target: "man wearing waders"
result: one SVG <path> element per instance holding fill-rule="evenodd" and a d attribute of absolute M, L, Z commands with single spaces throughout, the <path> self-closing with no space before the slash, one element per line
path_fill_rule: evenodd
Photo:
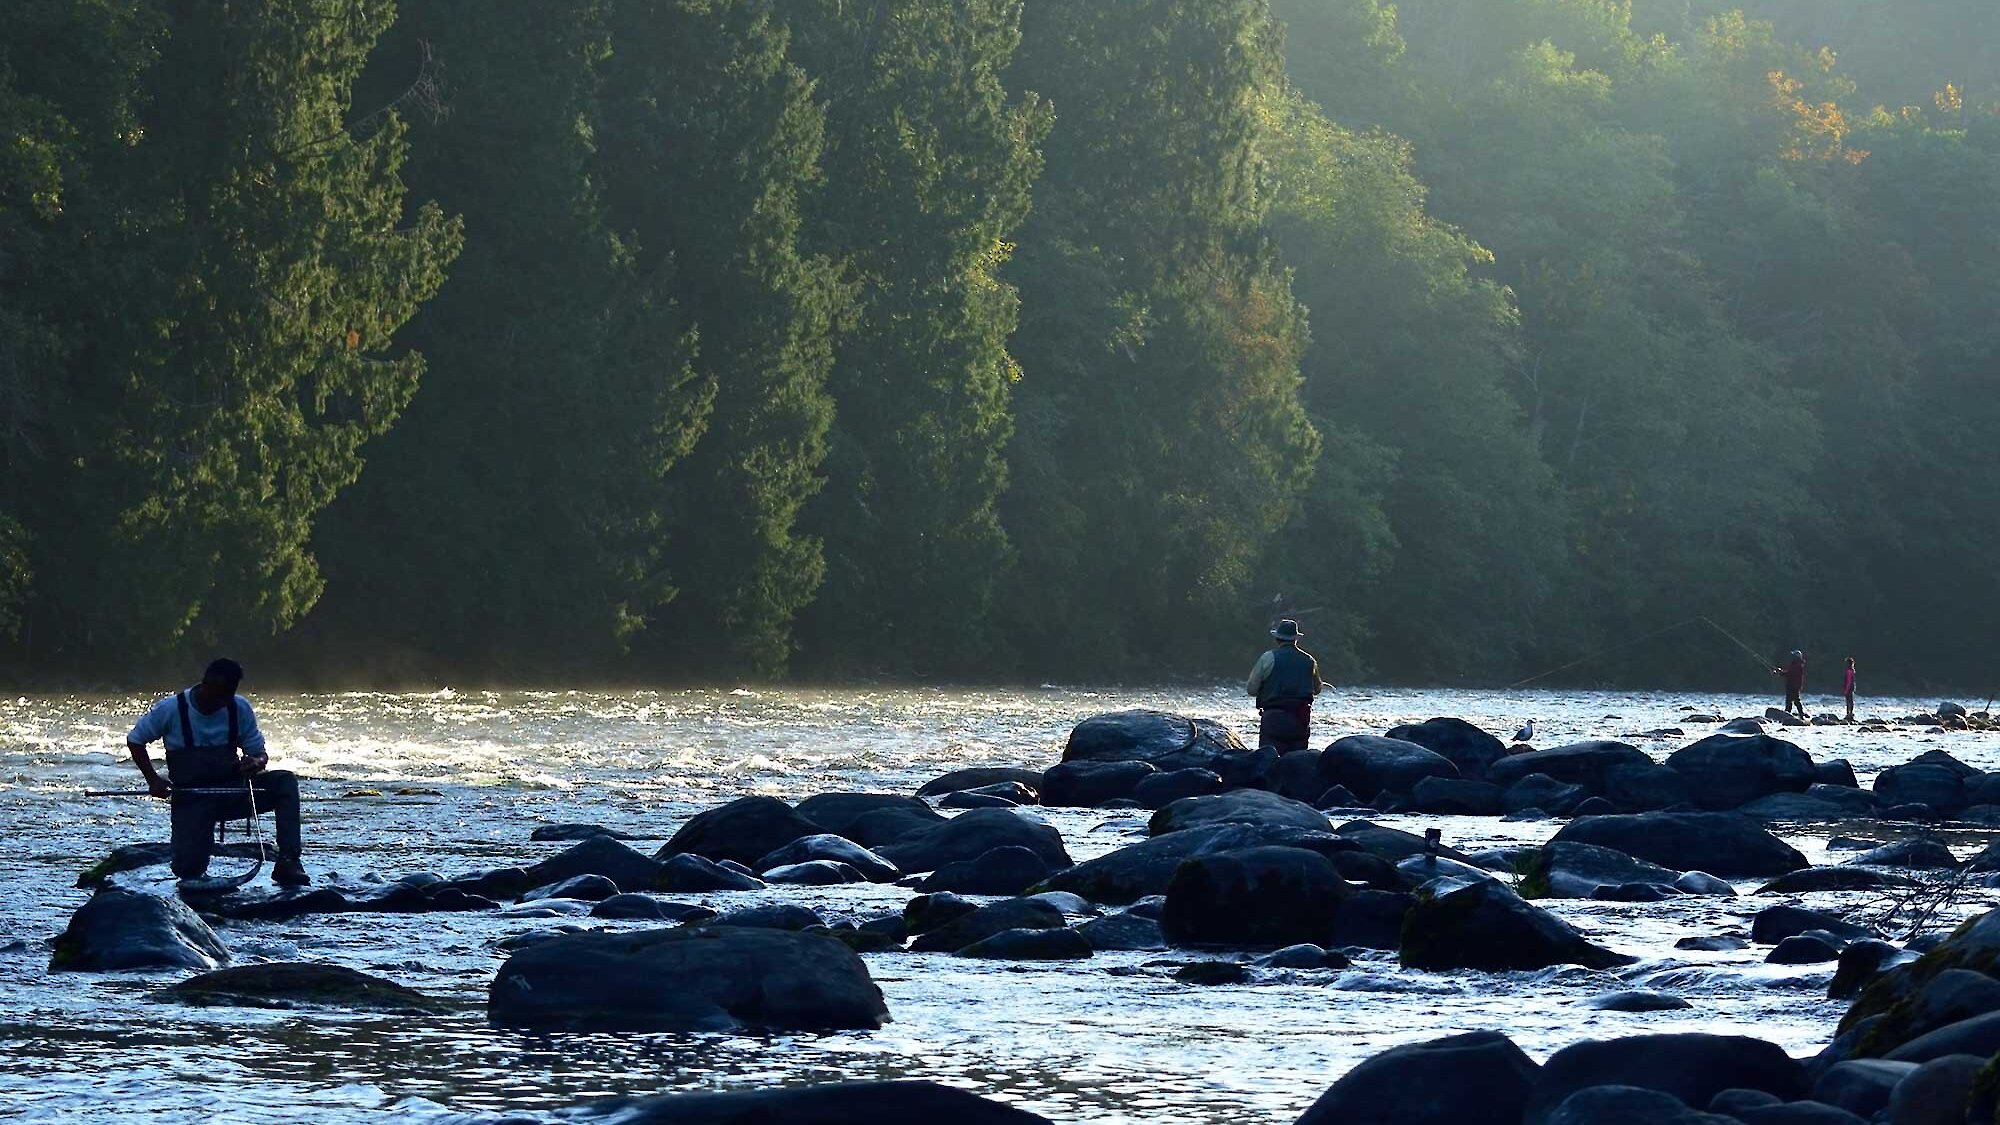
<path fill-rule="evenodd" d="M 1314 657 L 1297 647 L 1301 634 L 1295 620 L 1282 620 L 1271 634 L 1276 644 L 1260 656 L 1247 681 L 1248 694 L 1255 697 L 1260 712 L 1259 747 L 1272 747 L 1281 754 L 1308 748 L 1311 704 L 1323 686 Z"/>
<path fill-rule="evenodd" d="M 1782 677 L 1786 695 L 1784 708 L 1786 712 L 1795 714 L 1802 719 L 1807 717 L 1802 698 L 1806 674 L 1806 662 L 1802 651 L 1793 649 L 1786 664 L 1781 668 L 1772 668 L 1773 674 Z"/>
<path fill-rule="evenodd" d="M 288 771 L 267 771 L 267 749 L 249 702 L 235 693 L 244 673 L 234 660 L 217 659 L 209 665 L 200 684 L 161 699 L 142 716 L 128 735 L 128 749 L 154 797 L 171 800 L 172 872 L 181 879 L 200 879 L 207 871 L 216 824 L 250 816 L 253 793 L 257 813 L 275 810 L 278 853 L 272 872 L 274 882 L 291 888 L 311 882 L 301 863 L 300 803 L 296 777 Z M 168 777 L 162 779 L 148 755 L 147 745 L 157 739 L 164 743 Z"/>

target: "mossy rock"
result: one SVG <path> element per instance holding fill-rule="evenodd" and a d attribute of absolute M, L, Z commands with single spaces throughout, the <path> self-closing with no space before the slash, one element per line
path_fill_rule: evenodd
<path fill-rule="evenodd" d="M 279 962 L 231 967 L 202 974 L 152 993 L 150 1000 L 199 1006 L 222 1006 L 285 1009 L 316 1007 L 382 1012 L 435 1014 L 453 1011 L 457 1006 L 413 989 L 339 965 L 310 962 Z"/>
<path fill-rule="evenodd" d="M 1550 875 L 1552 860 L 1547 848 L 1543 847 L 1521 856 L 1515 861 L 1515 872 L 1517 876 L 1516 892 L 1521 898 L 1530 900 L 1550 897 L 1552 890 Z"/>
<path fill-rule="evenodd" d="M 79 887 L 103 887 L 112 875 L 145 867 L 165 864 L 171 861 L 171 845 L 166 843 L 137 843 L 118 846 L 96 864 L 80 873 L 75 885 Z M 211 850 L 211 857 L 254 859 L 260 858 L 260 850 L 256 843 L 247 840 L 216 845 Z"/>
<path fill-rule="evenodd" d="M 1843 1034 L 1872 1016 L 1882 1016 L 1856 1044 L 1856 1057 L 1879 1057 L 1903 1044 L 1911 1021 L 1910 999 L 1945 970 L 1966 969 L 2000 980 L 2000 944 L 1986 940 L 1975 940 L 1975 929 L 1992 916 L 1995 920 L 1989 931 L 2000 930 L 2000 915 L 1988 914 L 1969 919 L 1960 925 L 1947 940 L 1912 963 L 1884 971 L 1861 989 L 1836 1029 Z"/>

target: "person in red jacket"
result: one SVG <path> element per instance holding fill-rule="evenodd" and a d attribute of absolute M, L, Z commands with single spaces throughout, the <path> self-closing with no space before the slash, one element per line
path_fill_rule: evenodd
<path fill-rule="evenodd" d="M 1801 650 L 1793 650 L 1786 664 L 1781 668 L 1772 668 L 1772 674 L 1782 676 L 1785 689 L 1784 710 L 1795 714 L 1802 719 L 1807 717 L 1802 699 L 1806 670 L 1805 658 Z"/>
<path fill-rule="evenodd" d="M 1843 694 L 1846 706 L 1845 722 L 1854 723 L 1854 707 L 1856 672 L 1856 665 L 1855 658 L 1851 657 L 1846 658 L 1843 682 Z"/>

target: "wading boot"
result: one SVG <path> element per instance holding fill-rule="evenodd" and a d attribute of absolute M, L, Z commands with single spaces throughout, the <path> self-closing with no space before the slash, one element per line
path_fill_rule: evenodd
<path fill-rule="evenodd" d="M 300 857 L 295 853 L 281 853 L 277 859 L 272 870 L 272 881 L 282 887 L 293 888 L 300 887 L 310 884 L 311 879 L 304 869 Z"/>

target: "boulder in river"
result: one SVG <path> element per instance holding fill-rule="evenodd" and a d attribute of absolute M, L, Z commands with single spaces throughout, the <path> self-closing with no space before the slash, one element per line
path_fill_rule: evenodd
<path fill-rule="evenodd" d="M 641 889 L 653 886 L 661 871 L 660 862 L 611 837 L 597 836 L 587 838 L 556 854 L 525 869 L 531 887 L 560 882 L 582 875 L 602 876 L 622 888 Z"/>
<path fill-rule="evenodd" d="M 440 1013 L 452 1010 L 453 1005 L 394 982 L 335 964 L 308 962 L 276 962 L 228 967 L 198 975 L 155 992 L 150 999 L 192 1005 L 287 1009 L 315 1007 L 398 1013 Z"/>
<path fill-rule="evenodd" d="M 1616 1084 L 1591 1086 L 1575 1091 L 1547 1115 L 1544 1125 L 1748 1125 L 1747 1121 L 1737 1117 L 1697 1110 L 1669 1094 L 1647 1088 Z"/>
<path fill-rule="evenodd" d="M 1414 855 L 1425 854 L 1430 850 L 1424 839 L 1417 835 L 1364 820 L 1353 820 L 1340 825 L 1335 831 L 1339 837 L 1352 841 L 1368 852 L 1391 863 L 1398 863 Z M 1472 859 L 1462 852 L 1446 846 L 1440 846 L 1435 850 L 1438 856 L 1470 864 Z"/>
<path fill-rule="evenodd" d="M 1499 786 L 1482 781 L 1436 777 L 1425 777 L 1417 782 L 1412 793 L 1414 807 L 1420 812 L 1443 815 L 1495 816 L 1502 811 L 1503 792 Z"/>
<path fill-rule="evenodd" d="M 489 989 L 488 1016 L 496 1027 L 578 1031 L 812 1031 L 879 1028 L 889 1016 L 884 1000 L 858 956 L 844 944 L 826 936 L 772 929 L 703 926 L 615 933 L 579 933 L 545 940 L 516 952 L 499 968 Z"/>
<path fill-rule="evenodd" d="M 1038 792 L 1042 776 L 1044 771 L 1002 766 L 979 766 L 954 770 L 924 784 L 917 792 L 918 797 L 940 796 L 951 792 L 975 790 L 1000 783 L 1014 783 Z"/>
<path fill-rule="evenodd" d="M 804 817 L 785 802 L 769 796 L 746 796 L 697 814 L 678 830 L 656 854 L 659 859 L 682 853 L 698 855 L 714 861 L 731 860 L 747 865 L 797 839 L 835 830 Z"/>
<path fill-rule="evenodd" d="M 1506 1036 L 1496 1031 L 1478 1031 L 1390 1048 L 1367 1059 L 1343 1075 L 1297 1120 L 1297 1125 L 1493 1125 L 1518 1122 L 1540 1068 Z"/>
<path fill-rule="evenodd" d="M 1322 771 L 1331 783 L 1342 785 L 1366 802 L 1385 792 L 1400 795 L 1410 794 L 1418 782 L 1427 777 L 1458 779 L 1461 771 L 1449 759 L 1418 744 L 1395 738 L 1366 735 L 1350 735 L 1337 740 L 1322 753 Z"/>
<path fill-rule="evenodd" d="M 763 856 L 750 866 L 758 871 L 815 860 L 828 860 L 846 864 L 858 871 L 871 882 L 892 882 L 903 874 L 897 866 L 878 854 L 846 838 L 828 832 L 800 838 Z"/>
<path fill-rule="evenodd" d="M 857 821 L 866 816 L 886 810 L 896 810 L 920 821 L 936 823 L 944 818 L 918 798 L 898 794 L 859 792 L 835 792 L 810 796 L 799 802 L 795 809 L 796 814 L 819 826 L 820 833 L 846 838 Z M 830 856 L 814 856 L 809 858 L 838 858 Z"/>
<path fill-rule="evenodd" d="M 1211 720 L 1191 718 L 1153 710 L 1138 709 L 1095 715 L 1078 724 L 1071 732 L 1062 755 L 1062 762 L 1090 761 L 1103 762 L 1142 761 L 1164 771 L 1199 767 L 1223 774 L 1229 758 L 1247 753 L 1247 748 L 1227 726 Z"/>
<path fill-rule="evenodd" d="M 172 845 L 163 841 L 121 845 L 115 848 L 101 861 L 80 873 L 75 883 L 77 887 L 103 887 L 112 875 L 149 866 L 164 865 L 171 861 Z M 255 859 L 260 857 L 260 849 L 256 844 L 246 841 L 215 845 L 211 854 L 217 857 Z"/>
<path fill-rule="evenodd" d="M 1607 772 L 1622 766 L 1649 766 L 1654 764 L 1651 758 L 1635 747 L 1625 743 L 1606 740 L 1593 740 L 1549 749 L 1511 755 L 1488 767 L 1484 779 L 1507 788 L 1530 774 L 1541 773 L 1564 783 L 1581 785 L 1594 794 L 1603 793 Z"/>
<path fill-rule="evenodd" d="M 109 971 L 167 968 L 214 969 L 230 960 L 229 953 L 206 922 L 181 900 L 111 887 L 96 892 L 71 918 L 66 928 L 54 940 L 49 971 Z"/>
<path fill-rule="evenodd" d="M 983 895 L 1019 895 L 1049 875 L 1049 866 L 1041 856 L 1024 847 L 1009 845 L 989 850 L 973 860 L 958 861 L 941 866 L 917 886 L 920 891 Z"/>
<path fill-rule="evenodd" d="M 852 866 L 838 861 L 821 859 L 777 866 L 762 872 L 760 878 L 773 885 L 832 886 L 868 882 L 867 878 Z"/>
<path fill-rule="evenodd" d="M 1081 760 L 1059 764 L 1046 771 L 1040 791 L 1040 803 L 1047 807 L 1097 807 L 1109 801 L 1132 797 L 1135 787 L 1143 780 L 1159 772 L 1151 763 L 1140 761 L 1114 761 Z"/>
<path fill-rule="evenodd" d="M 1075 930 L 1063 928 L 1022 928 L 1006 930 L 974 942 L 955 951 L 955 955 L 963 957 L 1005 960 L 1068 960 L 1088 958 L 1096 951 L 1088 938 Z"/>
<path fill-rule="evenodd" d="M 695 924 L 718 916 L 718 912 L 699 905 L 672 901 L 658 895 L 642 893 L 622 893 L 598 902 L 591 910 L 591 917 L 614 919 L 635 919 L 656 920 Z"/>
<path fill-rule="evenodd" d="M 669 856 L 663 864 L 660 875 L 653 885 L 660 890 L 676 893 L 696 893 L 761 889 L 765 884 L 761 879 L 729 869 L 697 855 L 683 853 Z"/>
<path fill-rule="evenodd" d="M 1880 805 L 1887 807 L 1916 804 L 1925 805 L 1945 816 L 1954 815 L 1968 805 L 1966 774 L 1943 764 L 1918 760 L 1908 764 L 1883 770 L 1874 778 L 1873 791 Z"/>
<path fill-rule="evenodd" d="M 1212 795 L 1224 791 L 1226 785 L 1219 776 L 1206 769 L 1191 768 L 1166 772 L 1156 772 L 1139 780 L 1132 790 L 1131 797 L 1144 808 L 1157 810 L 1177 800 L 1191 797 Z"/>
<path fill-rule="evenodd" d="M 1441 882 L 1418 896 L 1405 921 L 1400 952 L 1401 963 L 1407 967 L 1435 971 L 1472 968 L 1487 971 L 1534 970 L 1567 963 L 1600 970 L 1633 963 L 1637 959 L 1595 945 L 1553 915 L 1525 901 L 1502 884 L 1490 878 L 1459 885 Z"/>
<path fill-rule="evenodd" d="M 1521 813 L 1528 810 L 1538 810 L 1547 816 L 1564 816 L 1591 794 L 1584 786 L 1559 781 L 1545 774 L 1533 773 L 1523 777 L 1505 790 L 1502 797 L 1502 812 L 1509 814 Z"/>
<path fill-rule="evenodd" d="M 1760 944 L 1775 944 L 1788 937 L 1814 931 L 1823 931 L 1844 941 L 1875 937 L 1874 932 L 1866 927 L 1847 922 L 1837 916 L 1788 904 L 1781 904 L 1761 909 L 1753 918 L 1751 936 L 1753 941 Z"/>
<path fill-rule="evenodd" d="M 1757 821 L 1734 813 L 1661 811 L 1645 813 L 1586 817 L 1571 821 L 1555 835 L 1554 840 L 1600 845 L 1664 867 L 1679 870 L 1698 869 L 1725 879 L 1777 876 L 1809 866 L 1801 853 L 1764 829 Z"/>
<path fill-rule="evenodd" d="M 1494 763 L 1508 756 L 1508 747 L 1500 739 L 1470 723 L 1458 718 L 1442 717 L 1428 720 L 1422 723 L 1400 725 L 1385 733 L 1388 738 L 1416 743 L 1448 759 L 1462 777 L 1471 780 L 1484 780 L 1487 769 Z"/>
<path fill-rule="evenodd" d="M 1209 796 L 1185 798 L 1156 811 L 1147 824 L 1149 835 L 1157 836 L 1192 828 L 1224 824 L 1255 824 L 1325 830 L 1332 826 L 1326 815 L 1307 804 L 1261 790 L 1243 789 Z"/>
<path fill-rule="evenodd" d="M 1170 882 L 1160 921 L 1168 942 L 1180 946 L 1244 948 L 1277 948 L 1303 942 L 1327 943 L 1331 939 L 1335 916 L 1350 888 L 1326 858 L 1314 852 L 1289 847 L 1258 847 L 1196 856 L 1182 863 Z"/>
<path fill-rule="evenodd" d="M 1083 936 L 1095 951 L 1156 951 L 1168 949 L 1168 945 L 1158 920 L 1126 912 L 1122 912 L 1084 922 L 1075 931 Z"/>
<path fill-rule="evenodd" d="M 618 840 L 630 840 L 638 838 L 631 834 L 593 823 L 558 823 L 537 826 L 531 833 L 530 839 L 537 842 L 554 841 L 577 841 L 603 836 Z"/>
<path fill-rule="evenodd" d="M 934 871 L 948 863 L 973 860 L 998 847 L 1019 846 L 1034 852 L 1053 870 L 1072 866 L 1059 831 L 1029 811 L 1002 809 L 973 809 L 877 850 L 885 858 L 907 872 Z"/>
<path fill-rule="evenodd" d="M 1895 867 L 1917 869 L 1946 869 L 1959 867 L 1959 861 L 1943 843 L 1933 839 L 1911 838 L 1890 843 L 1861 853 L 1847 859 L 1845 863 L 1860 866 Z"/>
<path fill-rule="evenodd" d="M 1638 812 L 1651 811 L 1690 803 L 1690 784 L 1682 774 L 1664 765 L 1634 765 L 1614 767 L 1606 772 L 1601 796 L 1622 812 Z"/>
<path fill-rule="evenodd" d="M 1639 859 L 1607 847 L 1560 840 L 1551 842 L 1528 857 L 1522 871 L 1523 893 L 1531 897 L 1592 899 L 1600 888 L 1638 883 L 1675 884 L 1681 873 Z"/>
<path fill-rule="evenodd" d="M 912 952 L 955 952 L 977 942 L 1009 930 L 1022 929 L 1058 929 L 1066 926 L 1066 918 L 1060 910 L 1047 903 L 1024 898 L 1013 898 L 990 903 L 922 931 L 910 947 Z"/>
<path fill-rule="evenodd" d="M 1559 1049 L 1543 1064 L 1522 1119 L 1523 1125 L 1543 1125 L 1552 1120 L 1558 1107 L 1580 1090 L 1603 1086 L 1638 1087 L 1670 1095 L 1689 1105 L 1705 1105 L 1724 1089 L 1762 1090 L 1785 1102 L 1803 1099 L 1809 1089 L 1805 1068 L 1774 1043 L 1747 1037 L 1696 1033 L 1638 1035 L 1609 1040 L 1588 1040 Z M 1593 1118 L 1577 1118 L 1580 1124 Z"/>
<path fill-rule="evenodd" d="M 1744 736 L 1716 733 L 1669 755 L 1664 765 L 1686 778 L 1688 798 L 1700 808 L 1717 811 L 1733 809 L 1770 793 L 1803 792 L 1817 781 L 1812 760 L 1801 748 L 1789 742 L 1764 734 Z"/>
<path fill-rule="evenodd" d="M 620 893 L 620 889 L 615 882 L 601 875 L 583 874 L 570 877 L 559 882 L 536 887 L 522 894 L 519 901 L 528 902 L 557 898 L 562 898 L 593 902 L 600 901 Z"/>
<path fill-rule="evenodd" d="M 621 1125 L 752 1125 L 756 1123 L 782 1123 L 786 1125 L 929 1125 L 945 1121 L 955 1125 L 1049 1125 L 1047 1118 L 935 1082 L 905 1080 L 886 1082 L 845 1082 L 714 1092 L 669 1094 L 591 1102 L 589 1120 L 615 1120 Z"/>

